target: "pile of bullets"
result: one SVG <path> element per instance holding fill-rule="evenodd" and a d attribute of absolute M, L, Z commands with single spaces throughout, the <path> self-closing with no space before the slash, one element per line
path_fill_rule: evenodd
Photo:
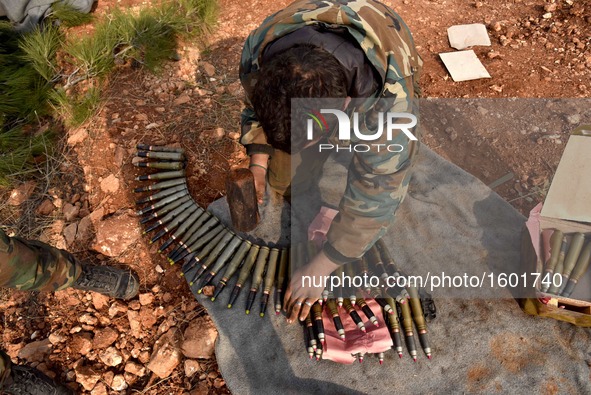
<path fill-rule="evenodd" d="M 202 208 L 190 197 L 185 176 L 185 157 L 183 148 L 176 148 L 138 144 L 137 157 L 149 159 L 144 161 L 134 161 L 136 166 L 164 170 L 152 174 L 136 177 L 137 181 L 157 180 L 157 182 L 148 186 L 136 188 L 134 192 L 139 193 L 153 191 L 159 191 L 137 201 L 138 205 L 148 204 L 136 213 L 141 217 L 140 223 L 146 226 L 144 234 L 156 231 L 149 243 L 154 243 L 166 236 L 168 237 L 158 249 L 159 254 L 171 247 L 167 257 L 171 265 L 183 261 L 182 272 L 191 286 L 199 282 L 199 293 L 223 270 L 222 278 L 217 282 L 212 299 L 213 302 L 226 286 L 230 278 L 239 271 L 238 279 L 229 298 L 228 307 L 231 308 L 252 272 L 252 281 L 246 311 L 248 315 L 254 304 L 259 288 L 263 284 L 263 291 L 260 303 L 260 317 L 264 316 L 275 279 L 276 268 L 279 267 L 278 277 L 284 284 L 289 253 L 289 249 L 257 245 L 242 238 L 226 227 L 213 215 Z"/>
<path fill-rule="evenodd" d="M 541 291 L 547 293 L 559 296 L 568 297 L 572 294 L 578 281 L 587 270 L 591 261 L 591 242 L 585 242 L 585 237 L 584 233 L 564 234 L 561 230 L 555 229 L 550 238 L 550 243 L 551 253 L 545 264 L 544 273 L 541 279 Z"/>
<path fill-rule="evenodd" d="M 361 259 L 343 266 L 331 274 L 339 278 L 348 277 L 367 278 L 372 277 L 379 280 L 379 284 L 372 288 L 367 283 L 362 287 L 336 287 L 332 292 L 325 290 L 322 295 L 322 299 L 313 304 L 310 312 L 303 324 L 306 349 L 310 358 L 322 359 L 325 334 L 322 318 L 324 307 L 332 319 L 334 326 L 342 341 L 346 341 L 346 334 L 339 311 L 340 307 L 354 323 L 359 331 L 366 333 L 366 325 L 379 325 L 377 317 L 367 303 L 367 299 L 374 299 L 379 305 L 394 345 L 394 349 L 401 359 L 403 355 L 402 336 L 409 354 L 415 362 L 418 356 L 414 333 L 418 334 L 420 344 L 427 358 L 431 359 L 432 355 L 426 322 L 436 317 L 436 311 L 433 301 L 429 295 L 422 291 L 420 296 L 416 287 L 411 286 L 403 288 L 397 286 L 389 287 L 385 279 L 390 278 L 390 283 L 395 284 L 395 280 L 400 274 L 383 240 L 378 240 L 364 255 Z M 381 365 L 384 360 L 384 352 L 375 355 Z M 358 361 L 363 362 L 364 356 L 356 353 Z M 314 247 L 307 249 L 314 255 Z M 361 315 L 366 316 L 367 322 L 362 319 Z M 416 333 L 413 327 L 413 321 L 416 328 Z"/>
<path fill-rule="evenodd" d="M 253 308 L 258 293 L 262 285 L 262 292 L 259 303 L 259 316 L 264 317 L 269 302 L 271 290 L 275 287 L 274 304 L 276 314 L 280 314 L 284 293 L 292 270 L 318 253 L 314 244 L 299 244 L 292 248 L 256 244 L 242 238 L 226 227 L 213 215 L 202 208 L 190 196 L 185 175 L 186 161 L 183 148 L 178 148 L 137 144 L 137 159 L 133 163 L 138 167 L 156 169 L 154 174 L 137 176 L 136 181 L 157 181 L 148 186 L 136 188 L 135 193 L 153 192 L 135 203 L 144 206 L 136 212 L 145 228 L 144 234 L 156 232 L 151 238 L 150 244 L 167 237 L 157 251 L 161 253 L 168 249 L 167 259 L 172 264 L 182 262 L 182 272 L 190 286 L 196 285 L 200 294 L 205 286 L 216 284 L 211 301 L 217 300 L 231 278 L 237 274 L 237 279 L 229 296 L 227 306 L 232 308 L 242 289 L 251 280 L 245 311 L 248 315 Z M 416 360 L 417 354 L 413 326 L 414 320 L 421 345 L 427 357 L 431 357 L 425 318 L 435 318 L 435 307 L 428 293 L 420 296 L 416 288 L 386 287 L 385 278 L 401 276 L 384 243 L 380 239 L 362 258 L 338 269 L 333 275 L 362 276 L 373 276 L 381 278 L 378 287 L 337 288 L 333 294 L 326 289 L 314 305 L 304 327 L 308 354 L 321 360 L 324 335 L 321 318 L 324 307 L 333 319 L 336 328 L 344 341 L 345 332 L 337 310 L 343 307 L 360 331 L 365 331 L 365 325 L 356 309 L 361 311 L 373 326 L 378 321 L 365 300 L 372 297 L 380 305 L 392 337 L 395 350 L 402 356 L 401 328 L 410 355 Z M 215 284 L 214 280 L 220 272 L 222 277 Z M 383 354 L 377 358 L 383 362 Z"/>

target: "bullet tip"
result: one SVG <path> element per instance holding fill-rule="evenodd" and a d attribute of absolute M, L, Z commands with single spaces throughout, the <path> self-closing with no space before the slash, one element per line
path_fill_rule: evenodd
<path fill-rule="evenodd" d="M 265 313 L 260 312 L 262 313 L 258 314 L 261 316 L 259 317 L 264 317 Z"/>
<path fill-rule="evenodd" d="M 379 360 L 379 364 L 382 365 L 383 364 L 383 360 Z"/>
<path fill-rule="evenodd" d="M 398 354 L 400 359 L 404 358 L 403 357 L 403 354 L 401 353 Z"/>
<path fill-rule="evenodd" d="M 248 316 L 250 312 L 250 310 L 247 310 L 245 312 Z"/>
<path fill-rule="evenodd" d="M 427 355 L 428 359 L 431 360 L 432 359 L 432 355 L 428 354 L 430 355 Z"/>
<path fill-rule="evenodd" d="M 182 271 L 180 274 L 181 277 L 184 277 L 185 275 Z"/>
<path fill-rule="evenodd" d="M 202 289 L 200 289 L 196 292 L 199 294 L 203 293 L 202 292 Z"/>
<path fill-rule="evenodd" d="M 278 315 L 280 314 L 280 311 L 275 311 L 275 314 Z"/>
<path fill-rule="evenodd" d="M 215 297 L 211 297 L 210 301 L 211 300 L 213 302 L 217 299 Z"/>
<path fill-rule="evenodd" d="M 228 304 L 227 307 L 228 309 L 232 308 L 232 304 Z"/>
<path fill-rule="evenodd" d="M 365 327 L 363 327 L 359 329 L 361 330 L 361 331 L 365 333 L 366 333 L 366 331 Z"/>
<path fill-rule="evenodd" d="M 413 356 L 413 362 L 416 362 L 417 360 L 417 358 Z"/>

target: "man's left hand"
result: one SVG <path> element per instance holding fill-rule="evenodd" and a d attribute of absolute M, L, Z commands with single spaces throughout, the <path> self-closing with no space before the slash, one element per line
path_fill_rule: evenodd
<path fill-rule="evenodd" d="M 304 321 L 309 313 L 313 303 L 320 299 L 324 287 L 304 286 L 303 281 L 304 275 L 311 280 L 311 285 L 318 284 L 325 284 L 324 277 L 329 275 L 340 266 L 332 261 L 321 251 L 306 265 L 298 269 L 292 274 L 290 283 L 285 294 L 283 307 L 288 316 L 287 321 L 291 324 L 298 316 L 300 321 Z"/>

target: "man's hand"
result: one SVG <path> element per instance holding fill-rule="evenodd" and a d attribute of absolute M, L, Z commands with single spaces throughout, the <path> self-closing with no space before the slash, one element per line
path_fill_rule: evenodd
<path fill-rule="evenodd" d="M 324 276 L 328 276 L 340 266 L 333 262 L 321 251 L 306 265 L 298 269 L 292 274 L 290 284 L 289 284 L 284 297 L 284 309 L 288 315 L 287 319 L 289 323 L 293 322 L 298 316 L 302 322 L 306 318 L 313 303 L 321 298 L 323 287 L 303 287 L 302 279 L 304 275 L 312 279 L 312 284 L 317 283 L 323 283 Z"/>
<path fill-rule="evenodd" d="M 266 186 L 266 174 L 267 172 L 269 155 L 265 154 L 253 154 L 250 158 L 250 163 L 249 168 L 252 173 L 254 177 L 256 191 L 258 203 L 261 204 L 263 203 L 263 198 L 265 194 Z"/>

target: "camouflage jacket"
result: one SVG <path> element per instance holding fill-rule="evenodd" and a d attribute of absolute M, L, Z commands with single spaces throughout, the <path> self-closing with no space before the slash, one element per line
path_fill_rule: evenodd
<path fill-rule="evenodd" d="M 400 17 L 388 7 L 377 1 L 315 1 L 299 0 L 265 19 L 261 25 L 248 36 L 243 49 L 240 68 L 240 77 L 248 99 L 256 82 L 263 51 L 268 44 L 279 38 L 307 25 L 318 24 L 329 29 L 345 27 L 350 35 L 359 45 L 381 78 L 379 92 L 375 98 L 370 98 L 354 108 L 362 119 L 360 131 L 365 134 L 372 134 L 372 129 L 377 130 L 377 112 L 415 112 L 413 102 L 420 94 L 418 82 L 422 61 L 415 48 L 411 33 Z M 401 144 L 405 149 L 397 154 L 386 150 L 356 153 L 349 169 L 347 187 L 339 208 L 339 213 L 333 222 L 329 231 L 325 251 L 334 261 L 345 262 L 361 256 L 384 233 L 393 220 L 395 211 L 405 195 L 409 180 L 409 169 L 418 148 L 418 143 L 408 139 L 402 132 L 394 133 L 392 140 L 386 140 L 386 132 L 375 144 Z M 242 113 L 242 132 L 241 143 L 245 145 L 249 154 L 257 152 L 251 148 L 267 145 L 266 138 L 249 104 Z M 359 142 L 352 138 L 351 143 Z"/>

